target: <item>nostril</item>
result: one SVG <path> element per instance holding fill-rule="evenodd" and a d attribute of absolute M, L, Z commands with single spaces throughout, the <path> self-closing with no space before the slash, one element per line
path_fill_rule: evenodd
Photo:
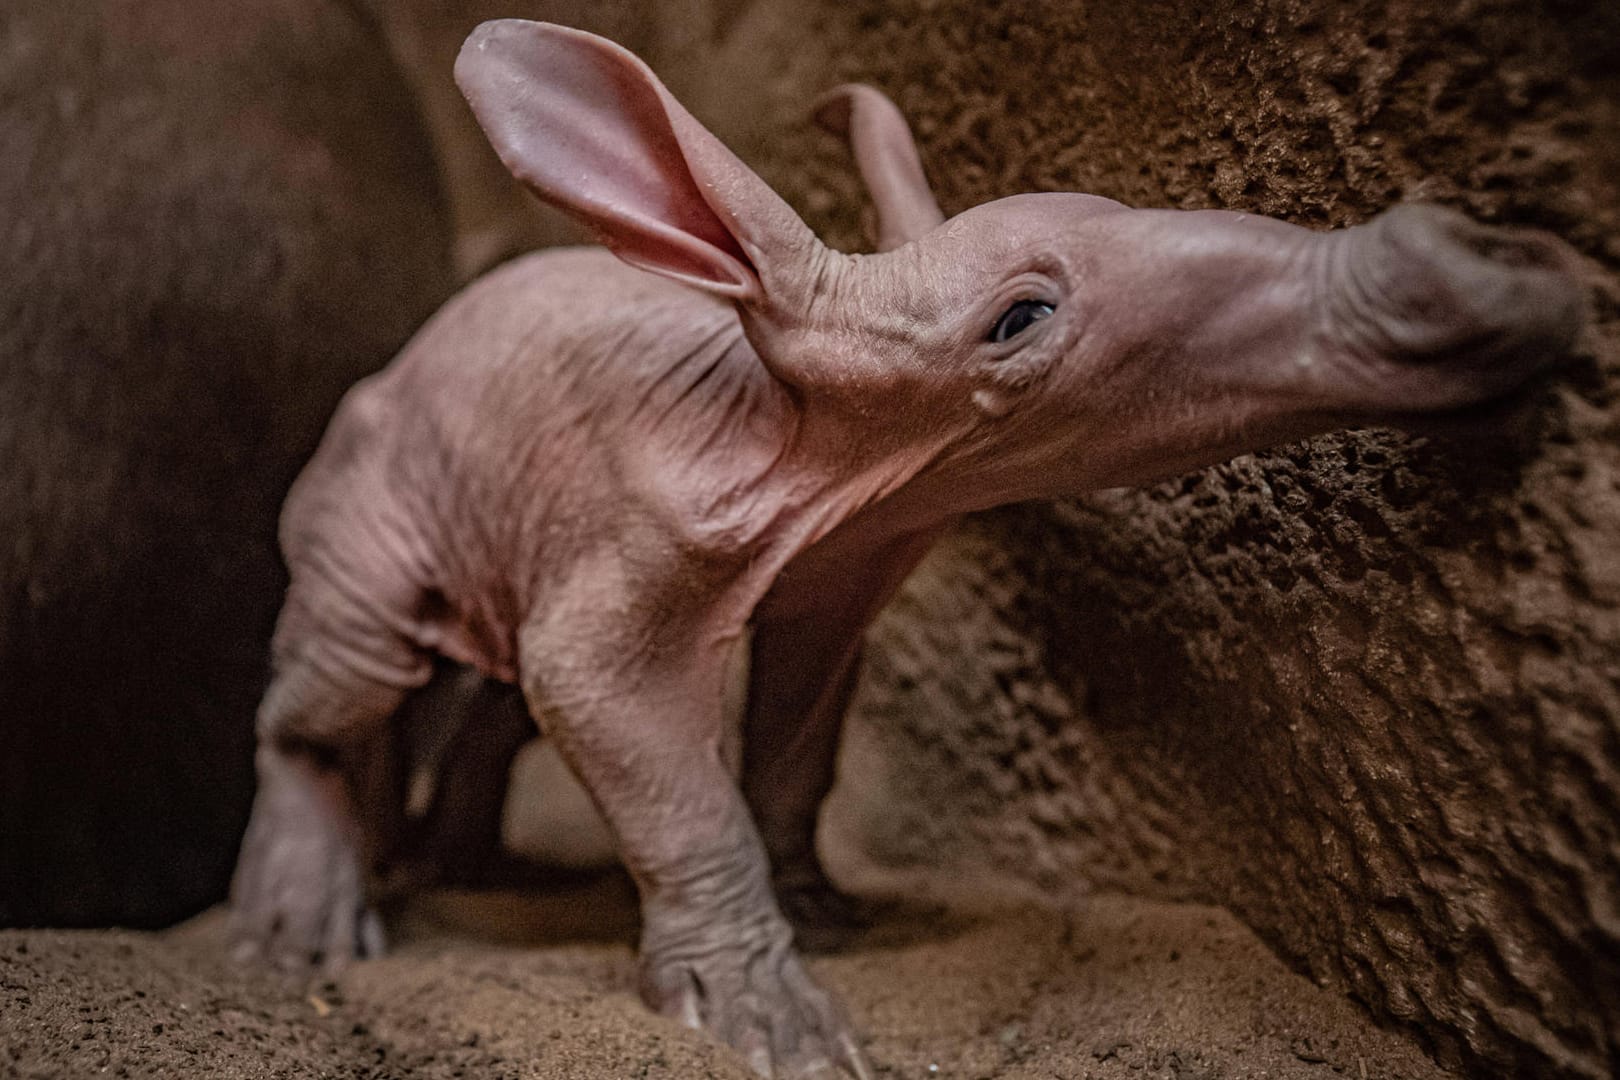
<path fill-rule="evenodd" d="M 1522 269 L 1564 270 L 1569 268 L 1562 243 L 1547 235 L 1526 230 L 1488 227 L 1465 221 L 1462 228 L 1452 230 L 1452 237 L 1474 254 L 1503 268 Z"/>
<path fill-rule="evenodd" d="M 1471 255 L 1505 269 L 1568 271 L 1573 269 L 1567 247 L 1554 236 L 1531 229 L 1484 225 L 1473 221 L 1459 212 L 1434 205 L 1404 205 L 1384 214 L 1384 223 L 1393 242 L 1411 254 L 1422 254 L 1445 263 L 1450 254 Z"/>
<path fill-rule="evenodd" d="M 1403 205 L 1346 234 L 1334 311 L 1346 340 L 1354 340 L 1360 353 L 1409 364 L 1443 363 L 1478 371 L 1540 365 L 1566 349 L 1583 323 L 1585 303 L 1576 255 L 1557 238 L 1532 230 L 1479 225 L 1456 211 L 1431 205 Z"/>

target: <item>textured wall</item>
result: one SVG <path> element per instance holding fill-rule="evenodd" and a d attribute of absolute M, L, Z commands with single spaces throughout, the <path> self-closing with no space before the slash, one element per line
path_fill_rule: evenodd
<path fill-rule="evenodd" d="M 805 88 L 852 76 L 883 85 L 913 119 L 947 211 L 1022 189 L 1086 189 L 1141 205 L 1247 208 L 1321 227 L 1353 223 L 1402 198 L 1450 202 L 1487 221 L 1531 223 L 1559 231 L 1587 255 L 1599 322 L 1574 370 L 1516 415 L 1455 425 L 1426 437 L 1362 430 L 1275 451 L 1144 491 L 992 513 L 972 522 L 933 556 L 880 626 L 845 773 L 886 776 L 887 799 L 851 783 L 835 813 L 859 821 L 869 853 L 895 864 L 954 861 L 1063 891 L 1095 884 L 1214 899 L 1231 906 L 1286 956 L 1414 1033 L 1442 1062 L 1494 1074 L 1608 1076 L 1620 1065 L 1620 297 L 1620 17 L 1605 3 L 1296 3 L 1187 5 L 1104 2 L 1055 5 L 940 3 L 830 6 L 817 30 L 829 51 L 795 69 Z M 811 136 L 759 151 L 768 174 L 814 216 L 853 192 L 835 147 Z"/>

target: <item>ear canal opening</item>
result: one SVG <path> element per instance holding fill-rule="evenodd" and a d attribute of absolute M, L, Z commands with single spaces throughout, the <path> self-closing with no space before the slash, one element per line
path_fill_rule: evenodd
<path fill-rule="evenodd" d="M 893 250 L 928 233 L 945 220 L 926 178 L 912 133 L 898 107 L 878 89 L 864 84 L 843 84 L 824 95 L 814 107 L 814 117 L 825 130 L 847 139 L 877 215 L 875 242 L 879 251 Z"/>

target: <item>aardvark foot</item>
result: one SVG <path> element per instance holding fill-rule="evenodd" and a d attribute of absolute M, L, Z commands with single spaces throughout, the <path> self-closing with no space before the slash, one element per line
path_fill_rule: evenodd
<path fill-rule="evenodd" d="M 242 960 L 264 959 L 287 971 L 317 965 L 334 972 L 355 957 L 380 955 L 384 946 L 381 922 L 366 903 L 360 832 L 340 774 L 278 755 L 268 763 L 261 749 L 260 786 L 232 885 L 230 932 L 234 956 Z"/>
<path fill-rule="evenodd" d="M 842 1076 L 871 1080 L 872 1071 L 840 1006 L 810 978 L 793 948 L 791 930 L 779 917 L 753 929 L 719 933 L 712 925 L 695 940 L 643 948 L 642 993 L 651 1008 L 692 1028 L 706 1028 L 736 1049 L 759 1075 L 784 1080 L 829 1080 Z"/>

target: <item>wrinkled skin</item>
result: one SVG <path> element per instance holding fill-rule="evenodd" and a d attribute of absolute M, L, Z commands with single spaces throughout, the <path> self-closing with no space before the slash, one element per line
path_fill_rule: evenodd
<path fill-rule="evenodd" d="M 1568 347 L 1583 318 L 1565 250 L 1548 236 L 1484 229 L 1436 208 L 1401 207 L 1362 227 L 1328 235 L 1238 213 L 1141 211 L 1086 195 L 1020 195 L 941 221 L 899 114 L 870 88 L 846 88 L 829 99 L 823 119 L 848 133 L 880 213 L 880 255 L 833 254 L 630 55 L 597 38 L 540 24 L 497 22 L 473 34 L 457 76 L 504 162 L 538 193 L 594 225 L 611 249 L 557 250 L 508 263 L 448 303 L 386 371 L 353 389 L 284 507 L 282 542 L 293 578 L 274 643 L 275 678 L 259 714 L 261 792 L 239 868 L 234 904 L 243 947 L 289 962 L 338 961 L 376 945 L 356 865 L 365 842 L 341 773 L 345 749 L 367 741 L 444 656 L 514 684 L 604 814 L 643 897 L 642 994 L 654 1009 L 725 1038 L 764 1075 L 870 1074 L 841 1009 L 802 969 L 776 891 L 800 901 L 827 889 L 810 841 L 868 622 L 942 529 L 966 510 L 1150 479 L 1361 417 L 1460 407 L 1508 392 Z M 722 706 L 727 667 L 752 632 L 741 780 L 727 769 Z M 1020 305 L 1044 305 L 1022 325 L 1002 323 Z"/>

